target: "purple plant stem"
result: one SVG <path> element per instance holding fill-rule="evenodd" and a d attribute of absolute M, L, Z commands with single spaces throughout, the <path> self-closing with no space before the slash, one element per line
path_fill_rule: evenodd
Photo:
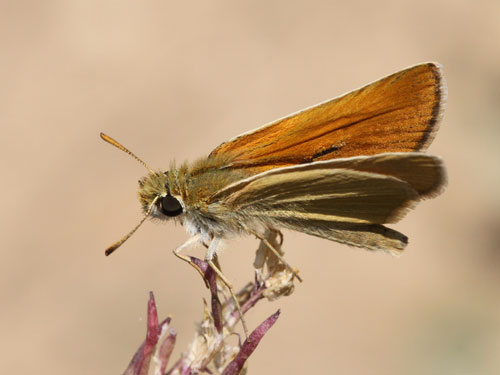
<path fill-rule="evenodd" d="M 238 375 L 243 367 L 246 361 L 256 348 L 262 338 L 267 332 L 274 324 L 277 320 L 280 314 L 280 310 L 279 310 L 268 318 L 262 323 L 252 332 L 247 340 L 243 344 L 239 352 L 236 356 L 227 366 L 223 371 L 222 375 Z"/>
<path fill-rule="evenodd" d="M 175 345 L 177 332 L 171 328 L 169 330 L 169 334 L 161 344 L 158 354 L 160 361 L 160 373 L 163 374 L 165 373 L 169 360 Z"/>
<path fill-rule="evenodd" d="M 210 290 L 211 296 L 211 300 L 212 316 L 214 320 L 214 325 L 218 333 L 222 333 L 223 328 L 222 315 L 222 306 L 218 296 L 217 285 L 216 281 L 217 277 L 214 270 L 210 266 L 207 262 L 194 257 L 190 257 L 192 262 L 197 265 L 204 274 L 205 280 L 207 283 Z"/>
<path fill-rule="evenodd" d="M 127 369 L 125 370 L 124 375 L 146 375 L 148 372 L 151 358 L 157 344 L 160 332 L 160 327 L 158 320 L 157 310 L 153 294 L 151 291 L 148 303 L 148 318 L 146 339 L 135 354 Z M 168 319 L 161 323 L 163 324 L 167 324 Z"/>
<path fill-rule="evenodd" d="M 253 290 L 250 297 L 241 308 L 242 313 L 244 314 L 250 309 L 260 300 L 264 298 L 263 293 L 266 287 L 262 287 L 258 289 L 254 291 Z M 235 317 L 239 315 L 239 311 L 234 311 L 233 314 Z"/>

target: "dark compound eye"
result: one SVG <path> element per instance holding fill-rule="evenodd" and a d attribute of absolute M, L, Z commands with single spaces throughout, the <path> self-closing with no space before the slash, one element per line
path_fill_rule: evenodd
<path fill-rule="evenodd" d="M 168 195 L 160 199 L 162 200 L 161 201 L 160 208 L 163 214 L 170 217 L 174 217 L 177 216 L 183 212 L 183 211 L 182 207 L 180 203 L 177 199 L 170 195 Z"/>

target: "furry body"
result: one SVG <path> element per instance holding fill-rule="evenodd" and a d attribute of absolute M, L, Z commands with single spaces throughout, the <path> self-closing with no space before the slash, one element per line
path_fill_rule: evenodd
<path fill-rule="evenodd" d="M 200 235 L 202 241 L 208 248 L 214 239 L 219 240 L 235 234 L 253 234 L 285 228 L 343 243 L 372 250 L 385 250 L 395 253 L 401 252 L 407 243 L 406 236 L 380 224 L 398 222 L 418 200 L 436 195 L 440 192 L 445 181 L 445 170 L 439 158 L 418 153 L 387 153 L 368 157 L 354 157 L 279 168 L 252 175 L 243 168 L 230 168 L 232 161 L 226 157 L 209 157 L 198 161 L 191 166 L 185 163 L 178 169 L 173 164 L 168 172 L 151 173 L 140 181 L 139 198 L 145 212 L 157 196 L 164 197 L 169 193 L 182 204 L 183 212 L 173 219 L 180 222 L 192 236 Z M 166 220 L 157 203 L 151 212 L 152 217 Z"/>
<path fill-rule="evenodd" d="M 440 65 L 435 63 L 423 63 L 395 73 L 361 88 L 293 114 L 223 143 L 206 157 L 191 164 L 185 163 L 178 167 L 172 164 L 168 172 L 154 171 L 127 149 L 106 135 L 100 134 L 103 139 L 133 156 L 151 172 L 140 181 L 139 199 L 146 216 L 130 233 L 107 250 L 108 255 L 129 238 L 148 216 L 164 220 L 172 218 L 183 224 L 190 234 L 199 238 L 209 248 L 208 259 L 214 255 L 219 240 L 233 234 L 254 234 L 264 241 L 264 234 L 284 228 L 371 250 L 383 250 L 398 254 L 407 245 L 407 236 L 382 225 L 399 221 L 418 201 L 439 195 L 446 181 L 446 172 L 440 158 L 420 153 L 432 142 L 443 114 L 447 91 Z"/>

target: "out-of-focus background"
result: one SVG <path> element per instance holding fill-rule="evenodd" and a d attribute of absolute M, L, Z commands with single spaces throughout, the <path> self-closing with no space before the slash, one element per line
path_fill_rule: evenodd
<path fill-rule="evenodd" d="M 100 130 L 112 135 L 155 168 L 167 168 L 171 160 L 191 160 L 204 155 L 226 139 L 419 62 L 432 60 L 442 62 L 450 93 L 442 127 L 428 152 L 444 157 L 449 171 L 449 187 L 441 197 L 424 203 L 395 227 L 411 237 L 406 253 L 398 259 L 382 253 L 370 253 L 304 235 L 284 232 L 287 261 L 300 268 L 304 281 L 290 297 L 255 307 L 247 319 L 252 328 L 280 307 L 283 314 L 250 359 L 249 368 L 251 374 L 431 374 L 496 374 L 500 372 L 500 176 L 498 164 L 500 157 L 500 2 L 483 0 L 472 3 L 452 0 L 394 1 L 154 1 L 30 1 L 0 2 L 0 161 L 2 181 L 0 254 L 0 361 L 3 374 L 121 374 L 145 335 L 146 301 L 150 290 L 155 292 L 161 318 L 171 313 L 179 337 L 175 357 L 185 349 L 202 314 L 202 298 L 208 294 L 197 272 L 174 257 L 170 251 L 188 237 L 181 226 L 146 223 L 114 256 L 105 258 L 102 250 L 132 228 L 141 216 L 136 196 L 137 180 L 146 172 L 140 164 L 98 139 Z M 250 238 L 230 241 L 220 260 L 227 275 L 238 288 L 252 278 L 252 261 L 258 241 Z"/>

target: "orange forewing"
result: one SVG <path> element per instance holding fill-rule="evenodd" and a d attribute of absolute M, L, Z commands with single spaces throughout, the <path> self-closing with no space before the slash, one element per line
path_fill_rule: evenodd
<path fill-rule="evenodd" d="M 237 137 L 222 144 L 213 151 L 209 156 L 225 155 L 232 161 L 231 166 L 246 169 L 252 173 L 257 173 L 270 169 L 291 165 L 351 156 L 370 155 L 386 152 L 406 152 L 424 149 L 432 140 L 442 113 L 446 93 L 446 89 L 439 64 L 427 63 L 408 68 L 342 96 L 309 108 Z"/>

